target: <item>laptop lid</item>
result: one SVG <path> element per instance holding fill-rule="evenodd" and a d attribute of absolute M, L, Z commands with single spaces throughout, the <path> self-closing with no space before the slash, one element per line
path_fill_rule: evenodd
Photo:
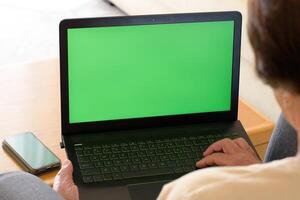
<path fill-rule="evenodd" d="M 200 13 L 118 17 L 63 20 L 60 25 L 60 64 L 61 86 L 61 118 L 63 134 L 139 128 L 172 125 L 207 122 L 232 121 L 237 120 L 241 31 L 241 15 L 237 12 L 221 12 L 219 13 Z"/>

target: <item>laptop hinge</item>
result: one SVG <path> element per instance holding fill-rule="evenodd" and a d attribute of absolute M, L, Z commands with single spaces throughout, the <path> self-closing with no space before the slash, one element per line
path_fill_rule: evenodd
<path fill-rule="evenodd" d="M 61 137 L 60 147 L 61 149 L 65 148 L 65 145 L 63 137 Z"/>

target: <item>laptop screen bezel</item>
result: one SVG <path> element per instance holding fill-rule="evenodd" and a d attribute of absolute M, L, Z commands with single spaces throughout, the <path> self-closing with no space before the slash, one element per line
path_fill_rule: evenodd
<path fill-rule="evenodd" d="M 233 12 L 192 13 L 178 14 L 148 15 L 140 16 L 104 17 L 106 18 L 94 18 L 68 19 L 61 21 L 59 28 L 60 50 L 60 80 L 61 102 L 61 122 L 62 134 L 69 134 L 85 132 L 96 132 L 116 130 L 120 130 L 167 126 L 190 124 L 196 123 L 230 121 L 237 121 L 239 81 L 241 37 L 242 15 L 238 12 Z M 135 25 L 158 24 L 180 23 L 191 22 L 212 22 L 215 21 L 234 21 L 233 55 L 232 66 L 231 102 L 231 107 L 229 111 L 202 113 L 178 115 L 153 117 L 138 118 L 91 122 L 73 123 L 69 123 L 69 102 L 68 79 L 68 49 L 67 30 L 71 28 L 105 27 Z"/>

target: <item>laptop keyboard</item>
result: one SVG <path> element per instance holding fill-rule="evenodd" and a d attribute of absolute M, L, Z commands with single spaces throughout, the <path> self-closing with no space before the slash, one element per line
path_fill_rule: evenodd
<path fill-rule="evenodd" d="M 212 143 L 220 139 L 224 138 L 224 135 L 218 134 L 212 134 L 212 135 L 185 137 L 181 137 L 169 139 L 163 139 L 144 141 L 134 141 L 126 143 L 119 143 L 95 145 L 76 144 L 74 146 L 82 177 L 84 183 L 100 182 L 107 181 L 113 181 L 136 178 L 154 176 L 188 173 L 196 169 L 195 163 L 202 158 L 203 151 Z M 230 136 L 234 138 L 234 134 Z"/>

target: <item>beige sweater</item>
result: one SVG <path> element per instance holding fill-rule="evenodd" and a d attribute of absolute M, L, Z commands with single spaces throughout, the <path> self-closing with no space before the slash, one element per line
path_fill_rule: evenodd
<path fill-rule="evenodd" d="M 288 200 L 300 200 L 300 158 L 293 157 L 295 158 L 288 158 L 278 161 L 274 161 L 267 164 L 259 164 L 242 167 L 215 167 L 196 171 L 186 175 L 164 186 L 157 200 L 212 200 L 216 199 L 221 200 Z"/>

